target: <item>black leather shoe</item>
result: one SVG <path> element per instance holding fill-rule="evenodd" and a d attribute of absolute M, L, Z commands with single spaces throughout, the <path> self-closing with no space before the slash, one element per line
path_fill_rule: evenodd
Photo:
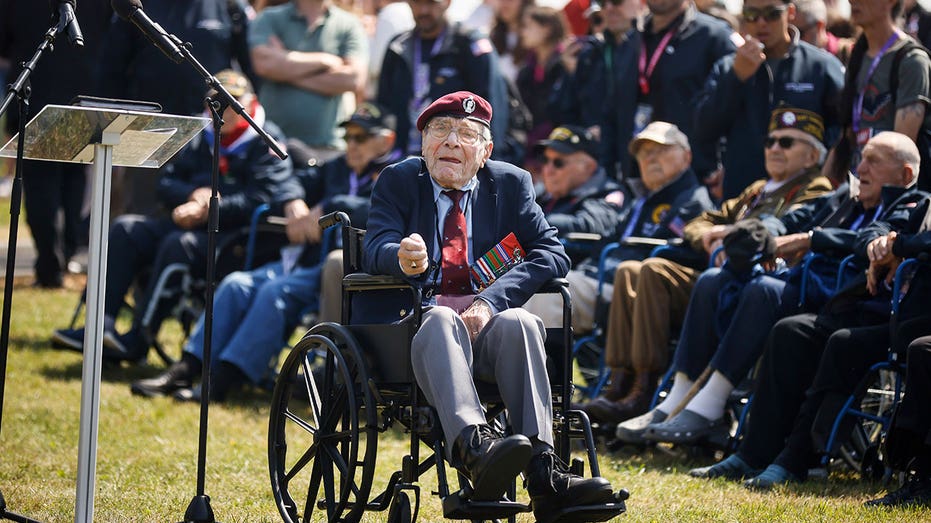
<path fill-rule="evenodd" d="M 892 507 L 915 506 L 931 506 L 931 478 L 921 478 L 910 474 L 907 477 L 904 485 L 898 490 L 891 492 L 880 498 L 868 501 L 864 505 L 868 507 Z"/>
<path fill-rule="evenodd" d="M 526 467 L 531 457 L 532 445 L 527 436 L 517 435 L 501 437 L 487 424 L 467 426 L 455 440 L 452 454 L 454 461 L 453 465 L 461 472 L 470 479 L 473 489 L 472 499 L 479 501 L 496 500 L 500 499 L 519 473 Z"/>
<path fill-rule="evenodd" d="M 135 395 L 146 397 L 167 396 L 181 389 L 190 388 L 193 382 L 193 377 L 188 368 L 176 363 L 162 374 L 153 378 L 145 379 L 136 381 L 131 384 L 131 392 Z"/>
<path fill-rule="evenodd" d="M 586 478 L 570 473 L 567 467 L 551 450 L 540 454 L 532 459 L 526 471 L 525 487 L 531 498 L 531 505 L 537 521 L 547 521 L 555 516 L 557 511 L 569 507 L 610 503 L 616 500 L 610 483 L 603 477 Z"/>

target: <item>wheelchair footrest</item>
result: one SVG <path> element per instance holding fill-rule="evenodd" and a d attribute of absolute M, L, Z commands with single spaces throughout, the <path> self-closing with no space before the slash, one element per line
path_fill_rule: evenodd
<path fill-rule="evenodd" d="M 462 491 L 457 491 L 442 499 L 444 517 L 448 519 L 502 519 L 518 514 L 532 511 L 528 505 L 503 499 L 494 501 L 476 501 L 463 497 Z"/>
<path fill-rule="evenodd" d="M 624 501 L 617 501 L 611 503 L 595 505 L 589 505 L 570 507 L 561 510 L 554 513 L 551 517 L 543 519 L 538 519 L 536 523 L 571 523 L 600 522 L 607 521 L 627 511 Z"/>

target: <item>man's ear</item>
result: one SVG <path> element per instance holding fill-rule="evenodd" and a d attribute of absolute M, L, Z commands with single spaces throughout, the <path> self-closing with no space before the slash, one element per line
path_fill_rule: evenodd
<path fill-rule="evenodd" d="M 902 172 L 904 184 L 902 184 L 906 187 L 910 187 L 915 180 L 917 175 L 914 171 L 911 165 L 905 164 L 903 167 L 903 172 Z"/>

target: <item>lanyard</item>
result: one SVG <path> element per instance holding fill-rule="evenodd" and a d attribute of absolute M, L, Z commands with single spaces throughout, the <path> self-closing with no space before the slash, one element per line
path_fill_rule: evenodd
<path fill-rule="evenodd" d="M 419 106 L 428 95 L 430 86 L 429 77 L 429 64 L 423 62 L 422 49 L 422 41 L 420 37 L 414 38 L 413 59 L 413 68 L 414 72 L 413 76 L 414 88 L 415 106 Z M 430 52 L 430 57 L 434 56 L 441 49 L 446 34 L 445 29 L 435 40 Z"/>
<path fill-rule="evenodd" d="M 352 171 L 349 177 L 349 183 L 350 185 L 348 194 L 351 196 L 357 196 L 361 186 L 368 183 L 372 177 L 371 173 L 365 175 L 361 175 Z"/>
<path fill-rule="evenodd" d="M 857 231 L 863 224 L 866 213 L 866 209 L 864 212 L 860 214 L 856 220 L 850 225 L 849 229 L 852 231 Z M 870 223 L 877 220 L 882 212 L 883 206 L 881 203 L 874 212 L 872 219 Z"/>
<path fill-rule="evenodd" d="M 621 239 L 626 239 L 632 235 L 638 222 L 647 198 L 645 197 L 640 197 L 636 202 L 634 207 L 631 212 L 628 219 L 628 224 Z"/>
<path fill-rule="evenodd" d="M 641 45 L 638 65 L 640 90 L 643 95 L 648 95 L 650 91 L 649 81 L 660 57 L 665 50 L 672 37 L 678 28 L 674 27 L 668 30 L 659 43 L 647 65 L 647 53 L 645 45 Z"/>
<path fill-rule="evenodd" d="M 852 128 L 855 133 L 859 131 L 866 89 L 872 76 L 877 68 L 883 56 L 889 49 L 900 37 L 898 31 L 895 31 L 885 43 L 877 55 L 873 59 L 867 72 L 863 88 L 859 90 L 856 102 L 853 107 L 852 122 Z"/>

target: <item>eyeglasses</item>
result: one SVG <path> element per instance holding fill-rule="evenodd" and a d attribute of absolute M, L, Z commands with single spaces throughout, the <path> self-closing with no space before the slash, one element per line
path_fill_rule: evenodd
<path fill-rule="evenodd" d="M 754 23 L 761 18 L 768 22 L 774 21 L 780 18 L 783 12 L 787 11 L 787 5 L 771 6 L 773 5 L 762 8 L 750 7 L 743 8 L 742 15 L 745 22 L 750 23 Z"/>
<path fill-rule="evenodd" d="M 787 136 L 777 137 L 770 136 L 765 140 L 764 145 L 765 149 L 769 149 L 773 147 L 773 145 L 778 144 L 780 148 L 786 150 L 792 148 L 798 139 L 791 137 Z"/>
<path fill-rule="evenodd" d="M 344 140 L 348 143 L 352 143 L 361 144 L 369 140 L 372 136 L 371 134 L 363 133 L 346 133 L 344 136 Z"/>
<path fill-rule="evenodd" d="M 432 122 L 427 127 L 428 134 L 436 139 L 446 139 L 454 130 L 460 143 L 470 145 L 477 143 L 482 136 L 481 132 L 473 129 L 464 125 L 455 128 L 451 123 L 445 122 Z"/>
<path fill-rule="evenodd" d="M 544 165 L 551 164 L 557 169 L 561 169 L 565 166 L 567 162 L 564 158 L 558 157 L 554 157 L 552 158 L 548 157 L 544 157 L 543 162 Z"/>

